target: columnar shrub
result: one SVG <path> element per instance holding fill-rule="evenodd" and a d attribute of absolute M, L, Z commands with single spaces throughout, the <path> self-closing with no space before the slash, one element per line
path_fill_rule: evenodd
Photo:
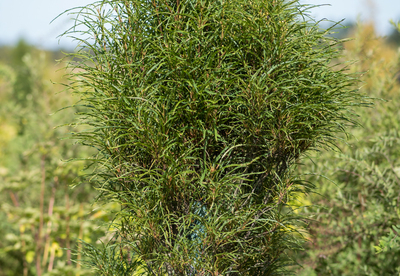
<path fill-rule="evenodd" d="M 115 236 L 112 242 L 118 242 L 120 251 L 111 250 L 113 255 L 106 263 L 115 261 L 121 265 L 106 266 L 93 256 L 93 265 L 102 274 L 127 275 L 136 269 L 138 261 L 150 275 L 271 275 L 282 270 L 286 263 L 285 251 L 299 247 L 296 222 L 289 203 L 296 193 L 308 192 L 312 187 L 297 176 L 293 169 L 297 161 L 308 151 L 334 145 L 337 136 L 345 132 L 345 125 L 354 123 L 351 106 L 361 101 L 354 86 L 357 80 L 341 67 L 333 67 L 332 62 L 339 54 L 336 41 L 325 36 L 328 31 L 321 31 L 317 23 L 307 19 L 306 8 L 295 1 L 271 0 L 104 0 L 78 10 L 76 25 L 70 30 L 82 45 L 73 56 L 77 59 L 71 63 L 81 80 L 70 87 L 79 93 L 86 108 L 80 117 L 91 128 L 75 135 L 83 144 L 98 148 L 98 155 L 92 159 L 96 169 L 90 180 L 99 188 L 101 200 L 119 202 L 121 209 L 114 222 Z"/>

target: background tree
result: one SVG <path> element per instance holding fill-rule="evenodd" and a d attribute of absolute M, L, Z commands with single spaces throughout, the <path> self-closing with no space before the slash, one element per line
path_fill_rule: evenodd
<path fill-rule="evenodd" d="M 347 126 L 355 123 L 351 108 L 362 101 L 355 87 L 356 77 L 346 72 L 346 68 L 332 63 L 339 55 L 336 39 L 325 36 L 331 30 L 321 30 L 316 22 L 307 19 L 306 6 L 300 5 L 298 1 L 266 0 L 243 1 L 171 0 L 148 1 L 142 0 L 104 0 L 77 10 L 76 24 L 66 35 L 75 35 L 82 45 L 77 52 L 70 55 L 76 59 L 70 65 L 75 69 L 71 89 L 79 94 L 86 110 L 80 114 L 81 123 L 92 128 L 75 134 L 82 144 L 96 148 L 98 153 L 92 160 L 97 170 L 89 178 L 100 191 L 99 198 L 107 202 L 117 202 L 121 207 L 112 224 L 114 237 L 102 251 L 86 244 L 89 263 L 100 275 L 130 275 L 140 267 L 152 275 L 270 275 L 280 273 L 289 262 L 285 254 L 289 250 L 298 249 L 301 238 L 297 234 L 302 219 L 291 211 L 291 203 L 297 195 L 311 191 L 313 186 L 300 178 L 295 169 L 296 162 L 309 151 L 333 147 Z"/>
<path fill-rule="evenodd" d="M 396 24 L 393 20 L 391 20 L 391 24 L 395 27 L 387 38 L 387 42 L 393 46 L 396 47 L 400 47 L 400 25 L 399 20 Z"/>

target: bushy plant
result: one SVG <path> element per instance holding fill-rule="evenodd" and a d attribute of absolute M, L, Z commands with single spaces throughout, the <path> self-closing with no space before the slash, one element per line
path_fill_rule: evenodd
<path fill-rule="evenodd" d="M 79 94 L 86 110 L 80 114 L 81 123 L 91 127 L 74 135 L 83 144 L 98 149 L 98 154 L 91 158 L 97 170 L 89 178 L 100 192 L 99 198 L 107 202 L 114 201 L 122 206 L 111 227 L 115 234 L 109 245 L 113 247 L 100 252 L 87 245 L 89 256 L 93 251 L 91 265 L 102 275 L 128 275 L 134 261 L 150 275 L 271 275 L 281 273 L 289 262 L 285 252 L 299 248 L 301 237 L 296 234 L 301 226 L 301 218 L 292 212 L 290 203 L 295 196 L 312 190 L 312 185 L 301 180 L 295 170 L 295 163 L 310 150 L 333 147 L 347 126 L 354 123 L 353 106 L 362 102 L 355 86 L 357 77 L 346 72 L 346 68 L 332 63 L 340 54 L 336 40 L 325 35 L 331 30 L 321 30 L 317 23 L 307 17 L 307 7 L 295 1 L 271 0 L 240 0 L 218 1 L 196 0 L 103 0 L 76 10 L 76 25 L 64 35 L 73 35 L 81 44 L 70 66 L 74 69 L 73 78 L 80 77 L 69 87 Z M 104 265 L 104 258 L 96 258 L 96 254 L 109 257 L 108 252 L 114 252 L 108 262 L 124 262 L 120 265 Z"/>

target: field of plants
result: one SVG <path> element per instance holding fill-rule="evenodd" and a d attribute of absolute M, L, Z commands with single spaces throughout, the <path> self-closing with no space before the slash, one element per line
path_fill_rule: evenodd
<path fill-rule="evenodd" d="M 85 162 L 68 162 L 69 159 L 86 157 L 92 154 L 90 150 L 78 147 L 70 140 L 61 140 L 74 130 L 74 126 L 56 127 L 70 122 L 79 107 L 73 107 L 64 111 L 56 112 L 62 108 L 73 105 L 76 99 L 63 92 L 64 88 L 60 83 L 64 81 L 62 66 L 55 61 L 61 54 L 36 49 L 21 41 L 14 47 L 5 47 L 1 48 L 0 81 L 1 114 L 0 141 L 0 161 L 1 193 L 0 231 L 2 238 L 0 244 L 0 275 L 80 275 L 88 275 L 74 260 L 81 260 L 81 254 L 77 245 L 77 240 L 96 241 L 105 235 L 103 230 L 99 230 L 100 222 L 108 219 L 104 212 L 97 210 L 94 201 L 95 194 L 93 188 L 83 183 L 75 187 L 80 182 L 80 177 L 85 169 Z"/>
<path fill-rule="evenodd" d="M 313 219 L 309 225 L 309 240 L 301 257 L 303 268 L 301 275 L 398 275 L 400 271 L 400 243 L 397 237 L 400 220 L 400 163 L 398 157 L 400 153 L 400 138 L 399 134 L 400 124 L 399 96 L 400 90 L 400 49 L 391 45 L 383 38 L 376 37 L 373 27 L 369 25 L 359 25 L 351 35 L 353 39 L 345 44 L 344 59 L 357 61 L 350 66 L 350 71 L 363 73 L 360 91 L 375 99 L 373 107 L 357 109 L 360 126 L 352 129 L 350 139 L 340 144 L 336 154 L 321 152 L 311 157 L 312 161 L 306 159 L 300 169 L 318 188 L 315 194 L 303 199 L 299 211 L 312 215 Z M 314 205 L 308 208 L 304 205 Z"/>
<path fill-rule="evenodd" d="M 93 143 L 86 147 L 76 141 L 76 133 L 88 133 L 84 125 L 76 124 L 77 116 L 83 120 L 88 109 L 87 102 L 80 103 L 81 96 L 69 92 L 67 86 L 75 87 L 72 69 L 79 75 L 79 69 L 65 68 L 64 54 L 37 49 L 22 40 L 16 45 L 0 47 L 0 276 L 101 275 L 141 275 L 146 269 L 129 270 L 126 263 L 135 263 L 135 256 L 126 246 L 138 236 L 128 238 L 123 246 L 113 248 L 111 241 L 121 241 L 126 237 L 122 234 L 114 235 L 117 231 L 132 230 L 124 219 L 114 225 L 115 214 L 122 215 L 126 195 L 116 188 L 93 185 L 93 179 L 88 179 L 101 150 Z M 376 36 L 373 26 L 359 23 L 345 34 L 352 39 L 344 43 L 341 58 L 330 61 L 347 66 L 347 72 L 361 77 L 361 81 L 353 89 L 360 87 L 360 92 L 373 106 L 347 106 L 357 115 L 358 126 L 349 124 L 347 137 L 337 143 L 335 147 L 311 151 L 296 162 L 294 174 L 311 185 L 308 192 L 291 193 L 284 208 L 291 209 L 294 217 L 300 217 L 298 225 L 293 225 L 294 230 L 286 231 L 293 236 L 301 236 L 304 242 L 284 249 L 284 254 L 291 262 L 285 262 L 287 275 L 289 270 L 295 275 L 400 275 L 400 46 L 395 28 L 389 39 Z M 168 269 L 155 275 L 202 275 L 198 269 L 174 274 Z M 120 116 L 119 110 L 111 110 L 116 117 Z M 96 198 L 105 194 L 105 198 L 96 202 Z M 211 174 L 219 168 L 210 166 Z M 192 137 L 202 134 L 188 132 Z M 119 176 L 111 181 L 119 181 L 123 176 Z M 256 275 L 276 275 L 265 272 Z M 219 143 L 212 151 L 219 151 Z M 131 213 L 129 220 L 136 220 Z M 126 271 L 120 274 L 111 271 Z M 104 138 L 109 134 L 101 132 Z M 116 151 L 120 148 L 109 146 Z M 276 238 L 272 233 L 270 239 Z"/>

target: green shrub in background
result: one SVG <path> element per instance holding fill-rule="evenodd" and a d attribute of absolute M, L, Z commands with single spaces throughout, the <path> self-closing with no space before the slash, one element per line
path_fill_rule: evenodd
<path fill-rule="evenodd" d="M 377 253 L 385 252 L 393 250 L 397 250 L 399 247 L 400 239 L 400 235 L 399 230 L 400 224 L 396 225 L 393 224 L 391 230 L 388 235 L 381 238 L 379 242 L 379 246 L 376 246 Z M 391 23 L 396 29 L 399 36 L 400 34 L 400 22 L 395 23 L 394 21 L 391 21 Z M 395 171 L 397 178 L 396 180 L 400 180 L 398 177 L 400 170 L 398 167 L 396 171 Z M 398 82 L 400 82 L 400 75 L 399 77 L 400 72 L 398 72 L 398 74 L 394 77 L 396 77 Z M 397 204 L 397 209 L 394 210 L 396 210 L 399 217 L 400 217 L 398 205 Z M 397 269 L 400 274 L 400 264 L 397 268 Z M 400 56 L 399 58 L 399 64 L 400 62 Z M 400 183 L 399 181 L 398 184 Z"/>
<path fill-rule="evenodd" d="M 313 163 L 301 168 L 302 171 L 311 171 L 318 175 L 324 175 L 337 185 L 332 185 L 330 181 L 321 177 L 313 177 L 308 180 L 317 184 L 319 193 L 323 196 L 314 197 L 311 201 L 315 204 L 319 204 L 319 208 L 306 208 L 306 213 L 315 215 L 316 222 L 310 225 L 311 241 L 305 251 L 305 258 L 300 261 L 304 267 L 301 275 L 399 275 L 400 251 L 398 244 L 396 225 L 400 225 L 400 139 L 399 128 L 400 86 L 398 75 L 400 68 L 400 52 L 388 46 L 383 38 L 377 38 L 371 25 L 359 25 L 354 35 L 355 39 L 345 45 L 346 59 L 360 60 L 351 66 L 351 71 L 366 72 L 362 79 L 364 84 L 361 90 L 369 96 L 385 100 L 377 102 L 374 109 L 357 109 L 363 127 L 349 130 L 355 137 L 346 145 L 342 145 L 340 153 L 334 154 L 325 152 L 314 158 Z"/>
<path fill-rule="evenodd" d="M 76 26 L 65 34 L 75 36 L 81 43 L 79 51 L 70 55 L 76 59 L 69 64 L 74 70 L 71 89 L 79 94 L 86 111 L 80 113 L 81 124 L 88 125 L 90 129 L 74 134 L 81 143 L 97 149 L 99 153 L 91 159 L 97 170 L 89 178 L 99 191 L 99 198 L 106 202 L 117 202 L 121 208 L 110 226 L 114 237 L 101 249 L 85 244 L 88 263 L 99 275 L 129 275 L 143 271 L 150 275 L 271 275 L 285 272 L 285 266 L 291 263 L 285 254 L 290 250 L 299 249 L 302 238 L 298 233 L 303 218 L 292 212 L 290 202 L 298 195 L 312 191 L 313 186 L 300 178 L 295 169 L 296 162 L 308 152 L 316 149 L 333 147 L 347 126 L 355 123 L 352 108 L 363 101 L 355 88 L 357 79 L 343 68 L 332 63 L 340 54 L 335 39 L 325 37 L 330 30 L 321 31 L 317 23 L 307 19 L 306 8 L 295 1 L 269 0 L 241 0 L 219 1 L 196 0 L 110 1 L 104 0 L 77 10 Z"/>

